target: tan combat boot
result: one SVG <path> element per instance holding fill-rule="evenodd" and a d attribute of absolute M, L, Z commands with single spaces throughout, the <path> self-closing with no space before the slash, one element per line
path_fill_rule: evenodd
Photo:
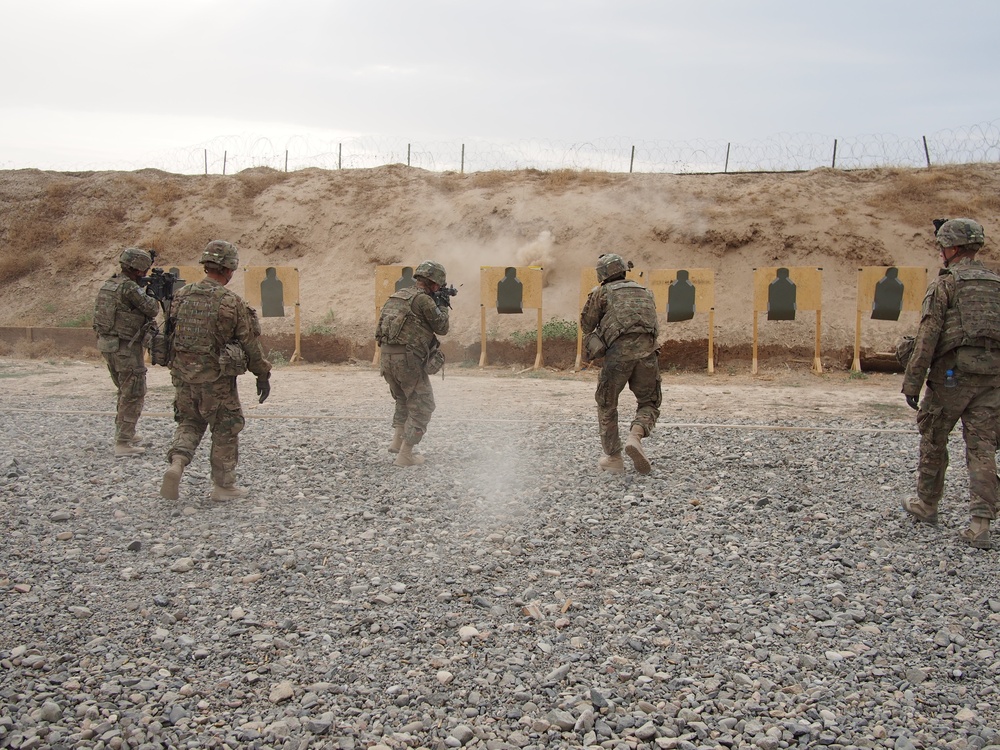
<path fill-rule="evenodd" d="M 117 441 L 115 445 L 114 452 L 115 457 L 124 457 L 137 456 L 145 454 L 145 448 L 135 445 L 130 441 Z"/>
<path fill-rule="evenodd" d="M 959 533 L 959 537 L 974 548 L 987 550 L 991 549 L 991 542 L 990 519 L 977 517 L 973 517 L 968 528 L 963 530 Z"/>
<path fill-rule="evenodd" d="M 400 449 L 394 463 L 395 466 L 405 467 L 423 464 L 425 461 L 425 457 L 412 451 L 414 446 L 404 441 L 401 445 Z"/>
<path fill-rule="evenodd" d="M 188 462 L 185 458 L 176 455 L 172 458 L 171 465 L 166 471 L 163 476 L 160 491 L 161 497 L 170 500 L 177 500 L 179 497 L 179 485 L 184 469 Z"/>
<path fill-rule="evenodd" d="M 936 526 L 938 519 L 937 508 L 928 504 L 914 497 L 904 498 L 901 504 L 904 511 L 905 511 L 918 522 Z"/>
<path fill-rule="evenodd" d="M 625 445 L 625 451 L 633 463 L 637 472 L 641 474 L 649 474 L 651 470 L 651 465 L 644 453 L 640 442 L 645 435 L 644 428 L 638 425 L 633 425 L 629 436 Z"/>
<path fill-rule="evenodd" d="M 404 426 L 396 426 L 394 429 L 393 437 L 388 449 L 389 453 L 398 454 L 403 443 Z"/>
<path fill-rule="evenodd" d="M 246 490 L 235 485 L 225 487 L 213 484 L 213 488 L 210 496 L 213 501 L 217 501 L 224 502 L 245 497 L 247 493 Z"/>
<path fill-rule="evenodd" d="M 620 452 L 610 456 L 604 455 L 599 459 L 599 466 L 602 471 L 618 474 L 624 473 L 624 462 Z"/>

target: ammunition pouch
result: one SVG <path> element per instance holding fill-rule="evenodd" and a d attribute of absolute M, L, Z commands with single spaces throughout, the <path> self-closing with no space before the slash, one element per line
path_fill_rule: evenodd
<path fill-rule="evenodd" d="M 246 354 L 242 346 L 236 342 L 229 342 L 224 347 L 219 357 L 219 363 L 220 375 L 228 377 L 243 375 L 248 369 L 248 363 Z"/>
<path fill-rule="evenodd" d="M 956 351 L 956 370 L 961 373 L 966 373 L 978 375 L 1000 375 L 1000 348 L 995 349 L 970 346 L 959 346 Z"/>
<path fill-rule="evenodd" d="M 429 375 L 435 374 L 441 370 L 445 363 L 445 357 L 443 353 L 440 349 L 440 343 L 435 337 L 431 345 L 428 355 L 423 364 L 424 372 Z"/>
<path fill-rule="evenodd" d="M 586 335 L 583 342 L 586 359 L 589 361 L 603 357 L 606 353 L 607 347 L 603 339 L 597 331 L 593 331 Z"/>
<path fill-rule="evenodd" d="M 169 356 L 169 341 L 165 334 L 155 330 L 149 338 L 148 349 L 150 353 L 150 360 L 153 365 L 164 366 L 168 366 Z"/>
<path fill-rule="evenodd" d="M 98 352 L 107 353 L 117 352 L 120 347 L 120 340 L 117 335 L 98 334 L 97 346 Z"/>
<path fill-rule="evenodd" d="M 912 355 L 913 350 L 915 346 L 915 336 L 905 336 L 897 343 L 895 352 L 897 360 L 905 370 Z"/>

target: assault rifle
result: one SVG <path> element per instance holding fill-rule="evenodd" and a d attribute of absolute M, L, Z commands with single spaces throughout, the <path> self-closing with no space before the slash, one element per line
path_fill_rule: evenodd
<path fill-rule="evenodd" d="M 160 304 L 162 309 L 166 312 L 173 297 L 175 285 L 179 278 L 172 273 L 161 268 L 151 268 L 148 275 L 137 280 L 139 287 L 145 289 L 146 294 L 157 300 Z M 155 250 L 149 250 L 150 255 L 155 264 L 156 255 Z"/>
<path fill-rule="evenodd" d="M 451 307 L 450 298 L 455 296 L 458 294 L 458 290 L 452 285 L 440 286 L 438 290 L 431 295 L 438 307 Z"/>

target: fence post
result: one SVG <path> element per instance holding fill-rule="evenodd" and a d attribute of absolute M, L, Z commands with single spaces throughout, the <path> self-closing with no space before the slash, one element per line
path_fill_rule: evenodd
<path fill-rule="evenodd" d="M 285 157 L 285 168 L 284 170 L 287 174 L 288 170 L 288 151 L 286 148 Z"/>
<path fill-rule="evenodd" d="M 836 162 L 837 146 L 838 140 L 834 139 L 833 149 L 832 164 L 832 168 L 835 169 L 836 167 Z"/>
<path fill-rule="evenodd" d="M 342 143 L 338 143 L 338 170 L 342 168 Z"/>
<path fill-rule="evenodd" d="M 207 149 L 205 149 L 204 152 L 204 156 L 205 174 L 207 177 L 208 173 L 208 172 Z"/>
<path fill-rule="evenodd" d="M 461 159 L 460 174 L 464 174 L 464 164 L 465 146 L 464 142 L 461 147 Z"/>
<path fill-rule="evenodd" d="M 634 160 L 635 152 L 635 147 L 634 144 L 631 148 L 630 166 L 629 171 L 630 174 L 633 173 Z"/>
<path fill-rule="evenodd" d="M 922 136 L 924 148 L 927 167 L 930 168 L 931 164 L 926 136 Z"/>
<path fill-rule="evenodd" d="M 409 167 L 411 164 L 411 144 L 408 143 L 407 148 L 407 166 Z"/>
<path fill-rule="evenodd" d="M 226 175 L 227 155 L 227 151 L 224 151 L 224 157 L 222 173 L 224 177 Z"/>
<path fill-rule="evenodd" d="M 730 154 L 731 143 L 727 143 L 727 147 L 725 160 L 724 173 L 728 173 L 728 165 Z"/>

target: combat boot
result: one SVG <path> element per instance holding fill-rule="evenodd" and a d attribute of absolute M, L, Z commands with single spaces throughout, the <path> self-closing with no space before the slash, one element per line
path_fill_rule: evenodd
<path fill-rule="evenodd" d="M 186 459 L 181 456 L 174 455 L 171 462 L 171 466 L 167 469 L 163 476 L 160 491 L 161 497 L 170 500 L 175 500 L 179 499 L 179 485 L 184 469 L 188 463 Z"/>
<path fill-rule="evenodd" d="M 990 519 L 973 517 L 969 527 L 959 532 L 959 537 L 964 541 L 974 548 L 987 550 L 991 549 L 991 540 Z"/>
<path fill-rule="evenodd" d="M 114 452 L 115 457 L 122 457 L 137 456 L 145 454 L 145 448 L 135 445 L 129 441 L 117 441 L 115 445 Z"/>
<path fill-rule="evenodd" d="M 246 497 L 247 491 L 244 489 L 235 485 L 225 487 L 213 484 L 213 488 L 211 494 L 211 500 L 223 502 L 241 498 Z"/>
<path fill-rule="evenodd" d="M 637 472 L 641 474 L 649 474 L 651 470 L 651 465 L 644 453 L 640 442 L 645 435 L 644 429 L 639 425 L 633 425 L 629 436 L 625 445 L 625 451 L 633 463 Z"/>
<path fill-rule="evenodd" d="M 603 455 L 599 460 L 599 466 L 601 470 L 611 473 L 618 474 L 624 473 L 624 462 L 620 452 L 613 455 Z"/>
<path fill-rule="evenodd" d="M 394 462 L 394 465 L 404 467 L 424 464 L 425 460 L 424 456 L 413 452 L 414 446 L 404 441 L 401 445 L 400 449 Z"/>
<path fill-rule="evenodd" d="M 395 426 L 392 440 L 388 448 L 388 452 L 395 454 L 399 454 L 403 442 L 404 426 Z"/>
<path fill-rule="evenodd" d="M 932 506 L 917 498 L 905 498 L 902 502 L 902 508 L 912 517 L 919 522 L 931 525 L 936 525 L 938 520 L 938 514 L 936 506 Z"/>

